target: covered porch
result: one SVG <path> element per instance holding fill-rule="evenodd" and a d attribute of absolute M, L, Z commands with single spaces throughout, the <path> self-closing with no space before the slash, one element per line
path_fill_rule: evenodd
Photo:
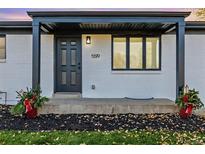
<path fill-rule="evenodd" d="M 184 85 L 185 79 L 184 65 L 185 53 L 184 44 L 185 46 L 185 23 L 184 18 L 189 15 L 189 12 L 146 12 L 124 11 L 103 11 L 99 12 L 93 11 L 75 11 L 69 12 L 27 12 L 33 18 L 32 25 L 33 36 L 32 75 L 32 86 L 35 87 L 40 84 L 40 73 L 41 65 L 40 67 L 41 53 L 40 49 L 41 47 L 41 32 L 50 33 L 56 35 L 71 35 L 94 34 L 113 34 L 124 35 L 128 34 L 137 35 L 147 35 L 151 36 L 164 34 L 174 30 L 176 33 L 176 91 L 176 96 L 178 96 L 180 91 Z"/>

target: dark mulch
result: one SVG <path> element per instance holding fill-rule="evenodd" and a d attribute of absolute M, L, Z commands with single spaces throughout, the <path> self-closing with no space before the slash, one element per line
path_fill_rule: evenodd
<path fill-rule="evenodd" d="M 81 130 L 79 131 L 85 130 L 89 131 L 96 130 L 114 130 L 118 129 L 129 130 L 158 130 L 163 129 L 177 131 L 196 131 L 205 132 L 205 118 L 194 115 L 187 119 L 181 119 L 178 114 L 129 114 L 107 115 L 85 114 L 69 114 L 59 115 L 55 114 L 41 115 L 35 119 L 28 119 L 25 117 L 14 116 L 10 114 L 9 110 L 11 106 L 0 105 L 0 130 L 28 130 L 32 131 L 49 130 Z"/>

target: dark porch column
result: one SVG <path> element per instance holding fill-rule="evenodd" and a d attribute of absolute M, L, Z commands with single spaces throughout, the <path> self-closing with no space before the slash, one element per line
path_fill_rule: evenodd
<path fill-rule="evenodd" d="M 179 96 L 180 91 L 183 89 L 185 82 L 185 23 L 184 21 L 182 22 L 178 22 L 176 25 L 176 96 Z"/>
<path fill-rule="evenodd" d="M 35 21 L 36 20 L 33 20 L 32 27 L 33 40 L 32 57 L 32 88 L 34 88 L 38 85 L 40 85 L 40 39 L 41 41 L 40 36 L 40 23 Z"/>

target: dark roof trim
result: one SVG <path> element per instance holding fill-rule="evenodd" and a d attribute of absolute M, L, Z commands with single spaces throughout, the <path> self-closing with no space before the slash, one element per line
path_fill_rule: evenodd
<path fill-rule="evenodd" d="M 32 26 L 32 21 L 0 21 L 0 28 L 31 28 Z"/>
<path fill-rule="evenodd" d="M 190 21 L 186 22 L 186 28 L 189 29 L 205 29 L 205 21 Z"/>
<path fill-rule="evenodd" d="M 125 16 L 146 17 L 185 17 L 189 16 L 191 12 L 178 12 L 158 11 L 38 11 L 40 12 L 34 11 L 29 11 L 27 12 L 30 17 L 54 17 L 77 16 L 114 16 Z"/>

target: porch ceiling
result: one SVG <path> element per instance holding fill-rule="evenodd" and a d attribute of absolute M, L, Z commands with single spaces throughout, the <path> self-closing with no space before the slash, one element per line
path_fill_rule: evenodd
<path fill-rule="evenodd" d="M 85 33 L 94 32 L 98 33 L 102 32 L 106 32 L 110 33 L 120 31 L 120 32 L 127 31 L 135 31 L 136 33 L 145 32 L 160 33 L 164 33 L 175 26 L 175 24 L 159 23 L 82 23 L 78 24 L 78 23 L 73 24 L 69 23 L 50 23 L 48 24 L 42 24 L 43 27 L 48 31 L 53 33 L 59 31 L 75 31 Z"/>

